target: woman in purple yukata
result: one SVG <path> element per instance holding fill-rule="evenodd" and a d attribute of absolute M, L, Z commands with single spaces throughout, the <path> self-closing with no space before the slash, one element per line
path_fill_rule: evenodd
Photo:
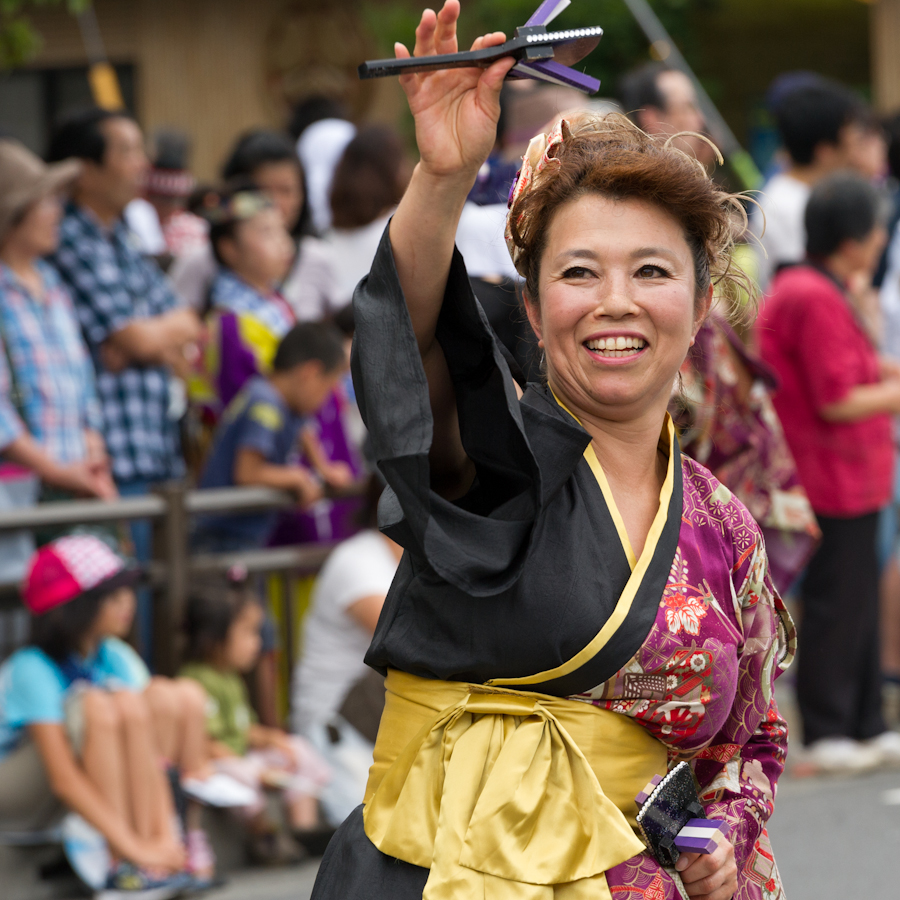
<path fill-rule="evenodd" d="M 784 895 L 766 829 L 787 748 L 787 729 L 774 701 L 773 683 L 794 655 L 794 628 L 771 581 L 761 532 L 744 506 L 703 467 L 682 455 L 667 408 L 674 379 L 710 307 L 714 282 L 727 280 L 732 240 L 744 225 L 735 198 L 720 192 L 697 161 L 619 117 L 575 113 L 532 141 L 511 195 L 507 237 L 515 266 L 525 280 L 526 311 L 544 352 L 546 383 L 520 386 L 473 295 L 454 238 L 463 202 L 494 142 L 500 86 L 513 61 L 504 59 L 486 70 L 458 69 L 403 76 L 422 157 L 355 300 L 354 382 L 376 459 L 388 485 L 380 507 L 381 529 L 405 550 L 366 659 L 386 676 L 386 703 L 364 799 L 336 833 L 320 867 L 313 900 L 731 900 L 774 900 Z M 711 855 L 683 854 L 671 869 L 658 864 L 638 835 L 635 797 L 654 775 L 663 776 L 680 760 L 690 762 L 707 816 L 727 821 L 730 835 Z M 448 0 L 439 14 L 426 10 L 417 31 L 415 55 L 455 52 L 459 2 Z M 495 33 L 476 40 L 475 48 L 502 42 Z"/>

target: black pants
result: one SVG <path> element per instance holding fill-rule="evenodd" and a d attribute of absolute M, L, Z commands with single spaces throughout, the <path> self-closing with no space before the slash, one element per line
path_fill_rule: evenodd
<path fill-rule="evenodd" d="M 854 518 L 817 517 L 823 536 L 822 543 L 810 563 L 801 587 L 802 609 L 797 666 L 797 693 L 806 745 L 824 738 L 843 736 L 863 741 L 885 732 L 881 708 L 881 671 L 879 653 L 879 578 L 876 547 L 878 512 Z"/>

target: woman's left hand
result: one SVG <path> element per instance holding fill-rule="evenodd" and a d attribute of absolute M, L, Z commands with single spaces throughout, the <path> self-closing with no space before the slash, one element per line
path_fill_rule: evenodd
<path fill-rule="evenodd" d="M 737 889 L 737 870 L 733 845 L 724 839 L 714 853 L 706 855 L 695 853 L 682 853 L 675 866 L 680 875 L 688 896 L 695 900 L 731 900 Z"/>

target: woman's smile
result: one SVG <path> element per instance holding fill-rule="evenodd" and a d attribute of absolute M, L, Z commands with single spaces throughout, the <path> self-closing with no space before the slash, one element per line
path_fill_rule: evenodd
<path fill-rule="evenodd" d="M 639 358 L 648 348 L 648 342 L 646 338 L 632 333 L 611 333 L 590 338 L 582 343 L 592 359 L 603 365 L 624 365 Z"/>

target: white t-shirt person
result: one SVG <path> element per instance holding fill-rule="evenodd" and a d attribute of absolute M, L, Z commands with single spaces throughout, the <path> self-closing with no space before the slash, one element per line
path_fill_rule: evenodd
<path fill-rule="evenodd" d="M 765 254 L 759 249 L 759 284 L 763 292 L 767 289 L 778 267 L 785 264 L 802 262 L 806 254 L 805 210 L 811 190 L 809 185 L 784 172 L 772 177 L 763 188 L 758 199 L 762 212 L 765 216 L 765 230 L 763 234 L 763 218 L 759 209 L 753 208 L 751 214 L 751 229 L 760 240 Z"/>
<path fill-rule="evenodd" d="M 295 730 L 305 734 L 314 724 L 327 725 L 340 707 L 353 684 L 368 671 L 363 659 L 371 640 L 378 614 L 396 572 L 399 556 L 391 542 L 377 531 L 367 530 L 341 543 L 329 556 L 316 583 L 304 627 L 303 653 L 295 675 L 293 706 Z"/>

